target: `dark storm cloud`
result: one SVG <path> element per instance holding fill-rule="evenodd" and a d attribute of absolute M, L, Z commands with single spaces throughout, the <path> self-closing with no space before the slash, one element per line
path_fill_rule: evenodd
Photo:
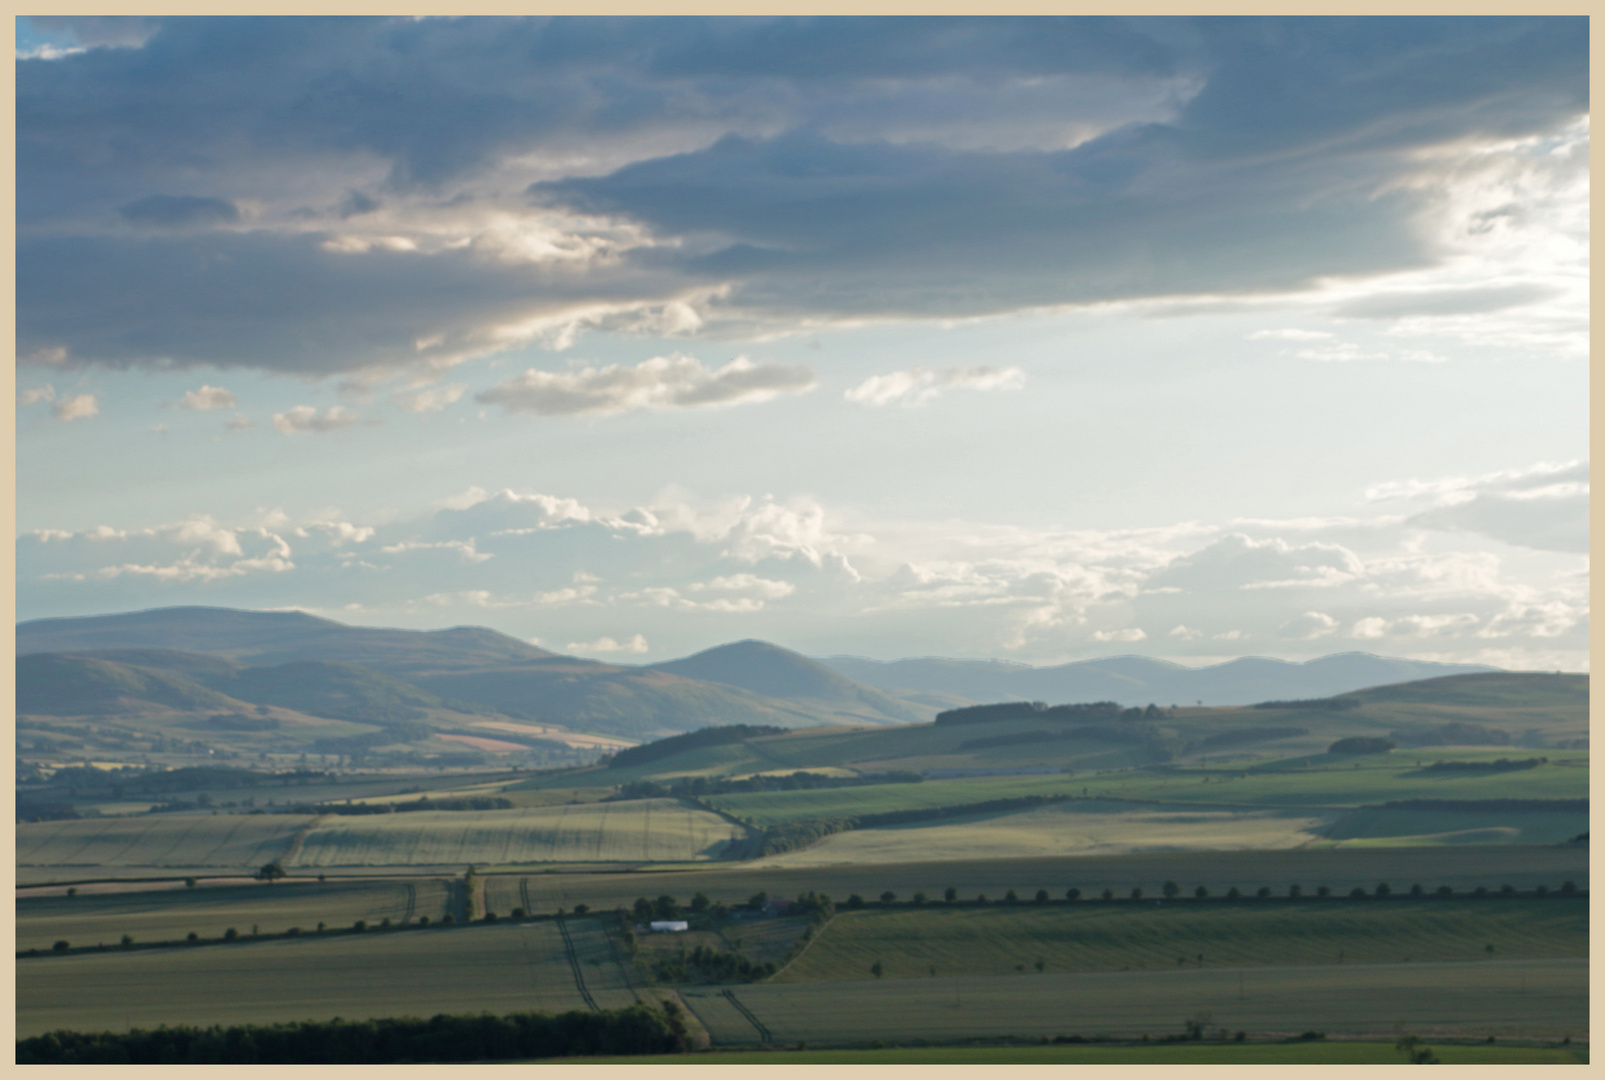
<path fill-rule="evenodd" d="M 1436 255 L 1415 225 L 1432 197 L 1397 180 L 1424 167 L 1418 150 L 1476 137 L 1518 137 L 1551 130 L 1587 110 L 1587 21 L 1579 19 L 321 19 L 165 19 L 140 47 L 130 26 L 79 30 L 80 41 L 122 46 L 18 64 L 19 344 L 23 353 L 65 347 L 73 360 L 142 363 L 172 359 L 316 372 L 416 361 L 418 340 L 455 340 L 466 353 L 512 339 L 498 329 L 589 303 L 618 310 L 724 287 L 707 314 L 740 322 L 903 314 L 935 317 L 1114 299 L 1295 288 L 1319 276 L 1379 272 L 1430 263 Z M 604 255 L 555 263 L 486 256 L 474 217 L 576 209 L 645 230 Z M 331 256 L 319 245 L 349 228 L 390 229 L 389 246 Z M 427 213 L 458 213 L 454 242 L 403 251 Z M 135 240 L 107 224 L 163 216 L 184 234 Z M 249 233 L 222 209 L 250 206 Z"/>
<path fill-rule="evenodd" d="M 119 208 L 119 215 L 129 223 L 140 227 L 172 229 L 230 224 L 240 220 L 239 209 L 232 203 L 222 199 L 188 196 L 150 195 Z"/>

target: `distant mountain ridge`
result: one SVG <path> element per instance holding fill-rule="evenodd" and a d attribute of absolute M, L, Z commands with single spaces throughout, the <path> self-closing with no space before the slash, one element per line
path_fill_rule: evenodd
<path fill-rule="evenodd" d="M 758 642 L 733 646 L 745 662 L 729 663 L 705 656 L 658 667 L 617 665 L 556 654 L 490 629 L 471 626 L 429 631 L 356 627 L 302 613 L 187 607 L 99 616 L 37 620 L 17 624 L 19 711 L 57 715 L 177 707 L 182 701 L 209 702 L 207 709 L 247 703 L 277 705 L 335 719 L 385 721 L 444 706 L 560 725 L 571 731 L 643 739 L 735 722 L 797 727 L 827 724 L 891 724 L 926 720 L 931 712 L 852 681 L 798 654 Z"/>
<path fill-rule="evenodd" d="M 732 723 L 801 727 L 829 724 L 904 724 L 929 720 L 939 708 L 1013 700 L 1220 705 L 1322 697 L 1438 676 L 1495 671 L 1487 666 L 1439 664 L 1348 653 L 1300 663 L 1252 657 L 1198 669 L 1140 656 L 1113 657 L 1041 668 L 996 661 L 917 659 L 883 662 L 849 657 L 811 658 L 766 642 L 744 640 L 650 666 L 619 665 L 559 655 L 488 628 L 464 627 L 426 631 L 357 627 L 303 613 L 183 607 L 111 615 L 35 620 L 17 624 L 18 707 L 59 715 L 107 709 L 237 707 L 240 702 L 281 706 L 336 719 L 397 719 L 444 706 L 560 725 L 573 731 L 643 739 Z"/>
<path fill-rule="evenodd" d="M 1450 664 L 1383 657 L 1352 651 L 1299 662 L 1260 657 L 1246 657 L 1195 669 L 1174 662 L 1133 655 L 1088 660 L 1041 668 L 1007 662 L 927 658 L 885 661 L 843 656 L 823 657 L 818 662 L 856 681 L 901 696 L 939 694 L 983 704 L 1015 700 L 1041 700 L 1051 704 L 1111 700 L 1126 706 L 1157 704 L 1245 705 L 1267 700 L 1325 697 L 1377 686 L 1454 675 L 1498 671 L 1487 665 Z"/>

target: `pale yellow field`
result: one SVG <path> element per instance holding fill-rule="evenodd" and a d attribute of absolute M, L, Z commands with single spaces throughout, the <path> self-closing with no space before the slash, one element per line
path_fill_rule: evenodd
<path fill-rule="evenodd" d="M 814 845 L 762 860 L 762 866 L 804 866 L 843 863 L 881 863 L 1065 855 L 1102 855 L 1171 850 L 1245 850 L 1295 848 L 1317 840 L 1315 831 L 1340 816 L 1306 809 L 1237 811 L 1203 807 L 1137 807 L 1113 802 L 1093 801 L 1064 804 L 1017 813 L 853 831 L 834 835 Z"/>
<path fill-rule="evenodd" d="M 714 858 L 744 830 L 717 816 L 670 798 L 484 811 L 421 811 L 380 815 L 327 817 L 308 833 L 298 855 L 287 867 L 498 865 L 552 862 L 687 862 Z"/>

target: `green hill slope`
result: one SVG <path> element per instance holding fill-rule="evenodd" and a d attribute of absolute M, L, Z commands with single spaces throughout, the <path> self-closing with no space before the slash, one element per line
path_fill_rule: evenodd
<path fill-rule="evenodd" d="M 739 723 L 767 724 L 791 728 L 831 722 L 835 717 L 805 703 L 795 704 L 770 698 L 731 686 L 686 678 L 656 670 L 614 666 L 567 658 L 557 658 L 522 665 L 466 671 L 425 673 L 412 677 L 415 684 L 442 697 L 490 706 L 510 716 L 562 724 L 570 729 L 638 739 L 648 739 L 722 724 Z"/>
<path fill-rule="evenodd" d="M 180 711 L 235 710 L 244 707 L 240 701 L 176 674 L 90 657 L 45 653 L 19 657 L 16 666 L 16 705 L 18 713 L 63 716 L 135 713 L 161 709 Z"/>

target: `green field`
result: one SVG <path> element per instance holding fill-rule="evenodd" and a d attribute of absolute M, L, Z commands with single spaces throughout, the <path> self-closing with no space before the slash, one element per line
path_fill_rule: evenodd
<path fill-rule="evenodd" d="M 88 819 L 17 824 L 15 831 L 18 867 L 47 867 L 73 871 L 56 877 L 95 876 L 81 871 L 104 867 L 194 868 L 210 867 L 251 871 L 283 854 L 297 833 L 313 819 L 297 815 L 222 815 L 177 813 L 150 816 Z"/>
<path fill-rule="evenodd" d="M 1323 832 L 1326 839 L 1349 846 L 1418 846 L 1434 844 L 1527 844 L 1560 843 L 1589 830 L 1588 814 L 1582 813 L 1404 810 L 1376 808 L 1362 808 L 1349 814 Z"/>
<path fill-rule="evenodd" d="M 727 1065 L 1060 1065 L 1085 1064 L 1154 1065 L 1237 1065 L 1400 1064 L 1405 1060 L 1393 1041 L 1331 1041 L 1266 1043 L 1204 1042 L 1168 1045 L 1014 1046 L 897 1047 L 884 1049 L 716 1051 L 689 1057 L 677 1055 L 545 1059 L 553 1063 L 674 1064 L 717 1067 Z M 1579 1064 L 1589 1061 L 1585 1045 L 1565 1046 L 1454 1044 L 1435 1042 L 1429 1045 L 1442 1063 L 1454 1065 Z"/>
<path fill-rule="evenodd" d="M 1511 755 L 1510 750 L 1432 748 L 1432 754 L 1404 751 L 1354 758 L 1327 754 L 1226 768 L 1151 769 L 1097 774 L 980 777 L 846 788 L 711 796 L 705 801 L 734 816 L 763 828 L 787 820 L 839 817 L 959 805 L 1031 795 L 1066 795 L 1255 807 L 1351 807 L 1402 799 L 1568 799 L 1588 797 L 1588 770 L 1566 762 L 1587 760 L 1584 751 L 1550 751 L 1550 764 L 1512 772 L 1429 773 L 1416 764 L 1447 758 L 1466 760 Z"/>
<path fill-rule="evenodd" d="M 684 862 L 714 858 L 744 831 L 718 816 L 676 800 L 660 799 L 485 811 L 418 811 L 398 814 L 326 817 L 307 836 L 297 857 L 285 865 L 300 868 L 347 866 L 434 866 L 555 862 Z"/>
<path fill-rule="evenodd" d="M 1586 1035 L 1588 1022 L 1588 974 L 1586 957 L 1550 959 L 1093 972 L 980 977 L 763 983 L 733 988 L 733 992 L 781 1044 L 864 1044 L 874 1040 L 952 1042 L 968 1038 L 1036 1038 L 1061 1035 L 1133 1037 L 1179 1033 L 1186 1019 L 1209 1014 L 1208 1028 L 1291 1035 L 1314 1029 L 1337 1035 L 1388 1035 L 1402 1028 L 1430 1037 L 1558 1039 Z M 680 995 L 707 1025 L 716 1045 L 756 1045 L 762 1040 L 758 1030 L 712 988 L 683 989 Z"/>
<path fill-rule="evenodd" d="M 49 949 L 55 941 L 65 940 L 74 945 L 117 944 L 125 933 L 139 943 L 183 940 L 191 931 L 204 939 L 219 939 L 229 927 L 247 936 L 255 925 L 262 933 L 277 934 L 296 926 L 310 933 L 321 921 L 334 928 L 349 927 L 359 919 L 377 927 L 385 918 L 397 923 L 422 916 L 438 921 L 448 910 L 449 890 L 445 880 L 420 878 L 415 881 L 308 881 L 209 887 L 155 892 L 89 893 L 19 898 L 16 905 L 16 949 Z"/>
<path fill-rule="evenodd" d="M 20 958 L 17 963 L 17 1030 L 19 1037 L 60 1029 L 95 1031 L 184 1024 L 199 1025 L 396 1016 L 429 1016 L 439 1013 L 562 1011 L 587 1007 L 579 993 L 555 921 L 347 935 L 332 938 L 265 941 L 203 947 Z M 636 999 L 594 919 L 570 924 L 588 990 L 601 1008 L 625 1007 Z"/>
<path fill-rule="evenodd" d="M 1385 901 L 1319 901 L 1224 904 L 1181 901 L 1158 904 L 1064 904 L 902 909 L 840 912 L 803 956 L 777 978 L 782 982 L 872 979 L 871 964 L 881 962 L 885 979 L 926 979 L 932 976 L 1037 975 L 1039 960 L 1047 972 L 1202 969 L 1275 965 L 1364 964 L 1516 958 L 1587 957 L 1587 900 L 1396 899 Z"/>

